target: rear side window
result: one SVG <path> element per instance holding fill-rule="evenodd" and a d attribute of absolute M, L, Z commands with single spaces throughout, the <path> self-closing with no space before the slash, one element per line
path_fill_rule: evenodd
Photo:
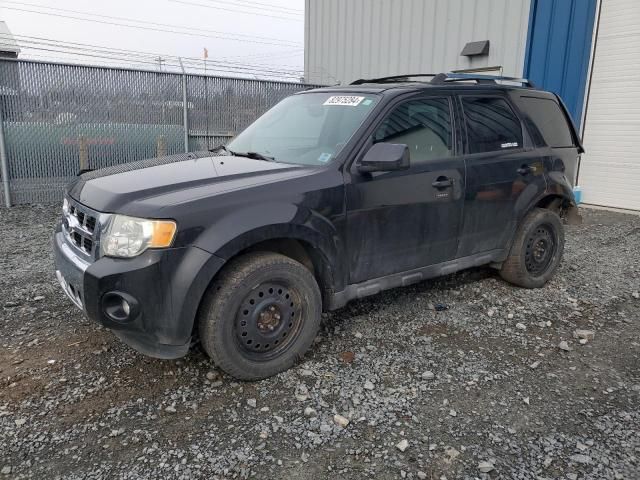
<path fill-rule="evenodd" d="M 505 100 L 498 97 L 482 97 L 464 96 L 462 97 L 470 153 L 481 153 L 522 147 L 522 127 L 518 118 Z"/>
<path fill-rule="evenodd" d="M 522 108 L 527 114 L 547 145 L 554 148 L 573 147 L 574 144 L 570 128 L 563 112 L 558 104 L 553 99 L 547 99 L 531 97 L 521 97 Z"/>

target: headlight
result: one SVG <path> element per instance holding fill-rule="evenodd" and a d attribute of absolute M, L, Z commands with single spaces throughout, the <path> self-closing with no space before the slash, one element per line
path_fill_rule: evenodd
<path fill-rule="evenodd" d="M 64 198 L 63 200 L 63 204 L 62 209 L 64 215 L 68 214 L 69 210 L 69 204 L 67 198 Z"/>
<path fill-rule="evenodd" d="M 102 234 L 101 245 L 102 254 L 106 256 L 127 258 L 137 256 L 149 248 L 162 248 L 170 246 L 174 238 L 177 226 L 175 222 L 170 220 L 150 220 L 118 215 L 113 215 L 110 220 L 106 231 Z"/>

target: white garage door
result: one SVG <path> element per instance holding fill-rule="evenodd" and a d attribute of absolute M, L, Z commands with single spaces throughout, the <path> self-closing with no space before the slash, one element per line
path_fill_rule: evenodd
<path fill-rule="evenodd" d="M 591 87 L 586 114 L 584 136 L 585 154 L 581 163 L 578 183 L 582 186 L 584 203 L 621 208 L 640 210 L 640 0 L 602 0 L 599 28 L 592 74 Z"/>

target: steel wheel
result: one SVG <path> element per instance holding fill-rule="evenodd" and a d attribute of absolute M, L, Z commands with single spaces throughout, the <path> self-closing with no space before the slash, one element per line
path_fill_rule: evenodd
<path fill-rule="evenodd" d="M 537 227 L 527 240 L 525 251 L 525 265 L 528 272 L 535 276 L 539 276 L 545 272 L 555 255 L 557 244 L 554 233 L 551 226 L 546 224 L 542 224 Z"/>
<path fill-rule="evenodd" d="M 500 274 L 504 279 L 516 285 L 527 288 L 539 288 L 543 286 L 551 279 L 561 260 L 564 248 L 564 233 L 562 223 L 557 213 L 548 209 L 536 208 L 525 216 L 519 224 L 508 255 L 501 267 Z"/>
<path fill-rule="evenodd" d="M 254 380 L 265 378 L 288 369 L 301 359 L 315 339 L 321 322 L 322 302 L 320 290 L 312 272 L 305 266 L 288 257 L 273 252 L 252 252 L 232 259 L 224 268 L 209 289 L 200 309 L 199 320 L 199 332 L 203 347 L 219 368 L 239 379 Z"/>
<path fill-rule="evenodd" d="M 297 291 L 280 281 L 261 284 L 245 296 L 236 316 L 235 329 L 236 338 L 241 348 L 246 355 L 253 360 L 262 361 L 278 356 L 294 342 L 299 331 L 303 313 L 299 295 Z"/>

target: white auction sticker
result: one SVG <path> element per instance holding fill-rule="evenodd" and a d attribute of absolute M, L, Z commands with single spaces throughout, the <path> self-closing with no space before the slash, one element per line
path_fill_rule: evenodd
<path fill-rule="evenodd" d="M 325 101 L 323 105 L 331 105 L 352 106 L 356 106 L 360 104 L 365 97 L 361 96 L 332 96 Z"/>

